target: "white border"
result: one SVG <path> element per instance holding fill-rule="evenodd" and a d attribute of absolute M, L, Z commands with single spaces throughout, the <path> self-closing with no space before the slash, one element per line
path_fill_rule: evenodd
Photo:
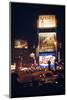
<path fill-rule="evenodd" d="M 9 100 L 9 96 L 8 98 L 9 92 L 9 1 L 12 2 L 10 1 L 19 2 L 26 2 L 37 3 L 52 4 L 57 4 L 66 5 L 66 0 L 1 0 L 0 3 L 0 100 Z M 28 100 L 27 99 L 31 100 L 36 99 L 44 100 L 45 99 L 50 100 L 54 100 L 58 99 L 59 100 L 59 99 L 64 100 L 66 99 L 67 95 L 61 95 L 63 96 L 58 95 L 60 96 L 49 96 L 37 97 L 23 98 L 19 98 L 19 100 L 22 99 L 23 100 L 24 99 Z M 67 35 L 66 36 L 67 38 Z M 67 40 L 66 41 L 67 43 Z M 66 55 L 67 57 L 67 54 Z"/>

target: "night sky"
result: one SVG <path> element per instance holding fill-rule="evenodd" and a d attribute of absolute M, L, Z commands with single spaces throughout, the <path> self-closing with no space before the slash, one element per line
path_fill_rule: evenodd
<path fill-rule="evenodd" d="M 37 31 L 36 24 L 37 26 L 36 20 L 37 22 L 37 16 L 41 14 L 52 14 L 56 15 L 58 22 L 58 26 L 56 30 L 57 32 L 57 37 L 58 41 L 62 43 L 63 44 L 63 48 L 64 48 L 65 40 L 65 6 L 50 5 L 40 4 L 32 4 L 26 3 L 28 4 L 24 3 L 11 3 L 11 40 L 18 39 L 23 39 L 27 40 L 30 45 L 38 44 L 37 43 Z"/>

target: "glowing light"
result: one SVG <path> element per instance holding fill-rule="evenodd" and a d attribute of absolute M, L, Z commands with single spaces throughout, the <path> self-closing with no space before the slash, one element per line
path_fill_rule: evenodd
<path fill-rule="evenodd" d="M 54 43 L 56 47 L 57 43 L 57 42 L 55 41 Z"/>
<path fill-rule="evenodd" d="M 31 58 L 35 59 L 35 54 L 32 52 L 30 55 Z"/>
<path fill-rule="evenodd" d="M 57 66 L 57 69 L 59 69 L 59 66 Z"/>
<path fill-rule="evenodd" d="M 61 66 L 60 69 L 62 69 Z"/>
<path fill-rule="evenodd" d="M 11 65 L 11 70 L 15 70 L 16 68 L 16 64 L 12 64 L 14 65 Z"/>
<path fill-rule="evenodd" d="M 25 46 L 26 50 L 28 47 L 29 46 Z"/>
<path fill-rule="evenodd" d="M 56 83 L 57 84 L 58 84 L 57 80 Z"/>
<path fill-rule="evenodd" d="M 26 68 L 20 67 L 21 72 L 22 71 L 27 70 L 29 69 L 25 67 Z"/>

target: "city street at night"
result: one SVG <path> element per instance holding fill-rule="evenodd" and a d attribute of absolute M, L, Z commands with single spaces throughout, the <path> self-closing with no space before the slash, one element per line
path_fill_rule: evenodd
<path fill-rule="evenodd" d="M 17 80 L 17 75 L 16 74 L 12 74 L 12 76 L 11 76 L 11 87 L 12 87 L 11 92 L 13 97 L 19 97 L 22 96 L 22 97 L 25 97 L 25 96 L 40 96 L 43 95 L 44 96 L 44 95 L 60 95 L 60 94 L 64 94 L 64 91 L 65 91 L 64 85 L 65 86 L 64 79 L 62 78 L 61 79 L 57 78 L 56 80 L 54 80 L 54 82 L 52 80 L 50 80 L 51 82 L 47 82 L 46 84 L 44 79 L 44 81 L 41 81 L 43 79 L 43 77 L 41 77 L 41 80 L 37 79 L 37 72 L 34 72 L 33 75 L 35 75 L 35 79 L 32 79 L 32 81 L 30 81 L 30 78 L 28 78 L 28 77 L 31 77 L 32 76 L 32 73 L 31 76 L 28 76 L 27 79 L 28 82 L 27 83 L 24 83 L 25 81 L 24 79 L 22 82 L 20 82 Z M 42 73 L 44 73 L 44 72 L 40 72 L 40 73 L 38 73 L 38 74 L 40 74 L 39 76 L 42 75 Z M 40 73 L 41 73 L 41 74 Z M 51 77 L 52 78 L 52 77 Z"/>
<path fill-rule="evenodd" d="M 65 8 L 64 6 L 54 5 L 35 4 L 20 3 L 11 3 L 11 44 L 11 56 L 10 75 L 10 95 L 12 98 L 15 97 L 23 97 L 38 96 L 57 95 L 64 95 L 65 93 Z"/>
<path fill-rule="evenodd" d="M 27 96 L 39 96 L 44 95 L 42 96 L 47 95 L 55 95 L 64 94 L 65 89 L 64 87 L 65 83 L 64 85 L 64 80 L 63 76 L 64 78 L 63 74 L 62 77 L 60 72 L 58 72 L 54 72 L 55 74 L 53 74 L 53 76 L 48 77 L 47 76 L 45 80 L 44 74 L 45 76 L 44 72 L 45 73 L 44 71 L 39 71 L 37 72 L 30 73 L 32 74 L 30 76 L 27 72 L 26 74 L 27 76 L 24 75 L 25 78 L 21 80 L 19 81 L 17 77 L 19 77 L 15 74 L 12 74 L 11 79 L 11 88 L 12 86 L 11 92 L 13 97 L 17 97 L 24 96 L 22 97 Z M 51 71 L 48 71 L 48 73 L 53 73 Z M 47 83 L 44 81 L 47 80 Z M 55 76 L 54 80 L 53 77 L 54 76 Z M 26 82 L 25 79 L 26 78 L 27 78 Z M 56 75 L 56 74 L 57 73 L 59 74 Z M 59 75 L 60 73 L 60 77 Z M 20 77 L 22 77 L 21 75 Z M 61 80 L 60 78 L 61 76 Z"/>

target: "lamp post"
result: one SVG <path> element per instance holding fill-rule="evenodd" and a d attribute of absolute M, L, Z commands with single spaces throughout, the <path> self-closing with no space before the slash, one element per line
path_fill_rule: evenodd
<path fill-rule="evenodd" d="M 57 41 L 54 42 L 56 53 L 56 60 L 57 58 Z"/>
<path fill-rule="evenodd" d="M 31 59 L 32 57 L 34 61 L 34 64 L 36 64 L 35 54 L 32 52 L 30 55 Z"/>

